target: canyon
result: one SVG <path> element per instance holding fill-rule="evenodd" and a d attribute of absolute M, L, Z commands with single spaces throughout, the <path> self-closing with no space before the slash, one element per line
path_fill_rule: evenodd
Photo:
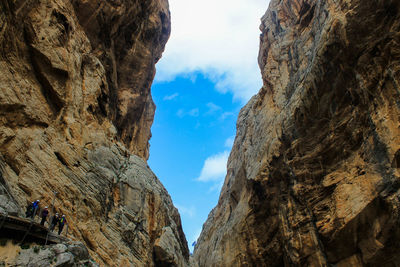
<path fill-rule="evenodd" d="M 24 208 L 33 200 L 39 199 L 42 206 L 55 202 L 55 211 L 66 215 L 70 242 L 41 248 L 20 249 L 9 242 L 0 247 L 1 264 L 7 265 L 69 266 L 212 266 L 398 266 L 400 261 L 400 171 L 400 3 L 395 0 L 272 0 L 262 20 L 258 61 L 264 85 L 242 109 L 237 120 L 237 134 L 228 162 L 227 173 L 217 205 L 210 213 L 195 247 L 194 254 L 190 256 L 180 217 L 167 191 L 148 166 L 149 142 L 155 109 L 150 90 L 155 73 L 155 65 L 161 57 L 171 31 L 171 17 L 167 0 L 2 0 L 0 6 L 0 213 L 24 218 Z"/>

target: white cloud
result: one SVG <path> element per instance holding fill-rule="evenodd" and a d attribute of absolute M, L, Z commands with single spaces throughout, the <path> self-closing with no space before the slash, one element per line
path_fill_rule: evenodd
<path fill-rule="evenodd" d="M 222 109 L 221 107 L 211 102 L 209 102 L 208 104 L 207 102 L 208 112 L 207 110 L 206 115 L 209 115 L 214 113 Z"/>
<path fill-rule="evenodd" d="M 229 138 L 225 140 L 225 147 L 230 148 L 232 148 L 234 142 L 235 136 L 233 136 L 229 137 Z"/>
<path fill-rule="evenodd" d="M 158 64 L 156 81 L 171 81 L 178 75 L 189 76 L 198 71 L 204 74 L 216 84 L 217 90 L 224 93 L 229 91 L 233 93 L 234 98 L 246 101 L 260 89 L 262 83 L 257 62 L 260 30 L 259 32 L 260 18 L 267 9 L 269 0 L 204 0 L 200 1 L 194 0 L 170 0 L 172 27 L 171 37 L 162 58 Z"/>
<path fill-rule="evenodd" d="M 185 114 L 185 113 L 183 109 L 179 109 L 176 114 L 179 118 L 183 118 Z"/>
<path fill-rule="evenodd" d="M 232 116 L 235 114 L 232 112 L 223 112 L 225 113 L 221 114 L 220 118 L 221 120 L 225 120 L 227 117 Z"/>
<path fill-rule="evenodd" d="M 199 109 L 197 108 L 195 108 L 191 110 L 188 112 L 188 116 L 189 115 L 193 117 L 198 117 L 199 115 Z"/>
<path fill-rule="evenodd" d="M 177 93 L 173 93 L 175 94 L 169 95 L 164 96 L 163 100 L 166 101 L 172 100 L 179 96 L 179 94 Z"/>
<path fill-rule="evenodd" d="M 193 218 L 195 215 L 196 214 L 195 207 L 191 206 L 192 207 L 186 207 L 178 204 L 174 204 L 175 206 L 178 210 L 181 215 L 185 215 L 191 218 Z"/>
<path fill-rule="evenodd" d="M 187 115 L 194 117 L 198 117 L 200 113 L 198 108 L 194 108 L 189 111 L 185 111 L 184 109 L 179 109 L 176 114 L 179 118 L 182 118 Z"/>
<path fill-rule="evenodd" d="M 198 181 L 207 182 L 218 182 L 222 181 L 225 177 L 227 169 L 227 162 L 229 155 L 229 151 L 224 151 L 224 152 L 208 157 L 205 161 L 200 175 L 197 179 Z"/>

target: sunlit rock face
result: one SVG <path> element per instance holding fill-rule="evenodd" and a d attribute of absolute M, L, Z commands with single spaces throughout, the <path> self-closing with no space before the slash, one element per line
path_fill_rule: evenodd
<path fill-rule="evenodd" d="M 36 1 L 2 0 L 0 7 L 0 208 L 12 214 L 22 214 L 27 201 L 40 198 L 42 205 L 51 205 L 54 190 L 58 192 L 55 204 L 57 211 L 65 213 L 69 221 L 69 236 L 85 243 L 91 255 L 100 265 L 119 266 L 152 266 L 156 264 L 184 266 L 188 259 L 188 250 L 181 226 L 180 217 L 165 189 L 148 167 L 145 161 L 148 156 L 148 141 L 155 108 L 150 95 L 150 88 L 155 72 L 155 63 L 159 60 L 170 32 L 170 17 L 167 0 L 132 1 L 128 0 L 111 1 L 88 0 L 40 0 Z"/>
<path fill-rule="evenodd" d="M 263 87 L 242 110 L 238 118 L 236 139 L 228 163 L 228 171 L 218 204 L 210 214 L 195 249 L 195 260 L 199 266 L 329 266 L 397 266 L 400 261 L 400 220 L 399 216 L 400 208 L 400 101 L 400 17 L 399 2 L 395 0 L 329 0 L 325 1 L 307 0 L 272 0 L 267 13 L 262 17 L 259 62 L 263 79 Z"/>

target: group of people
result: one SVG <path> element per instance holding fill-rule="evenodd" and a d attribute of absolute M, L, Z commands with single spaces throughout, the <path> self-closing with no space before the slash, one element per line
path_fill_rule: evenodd
<path fill-rule="evenodd" d="M 40 200 L 36 200 L 28 205 L 27 208 L 26 213 L 26 217 L 29 218 L 29 217 L 33 219 L 36 215 L 42 218 L 40 224 L 44 226 L 44 224 L 47 220 L 48 214 L 49 216 L 49 211 L 47 206 L 45 206 L 43 210 L 40 212 L 40 208 L 39 206 Z M 65 215 L 60 216 L 57 212 L 56 214 L 55 214 L 51 217 L 49 225 L 50 225 L 49 230 L 53 231 L 58 224 L 58 234 L 60 235 L 66 223 L 66 220 Z"/>

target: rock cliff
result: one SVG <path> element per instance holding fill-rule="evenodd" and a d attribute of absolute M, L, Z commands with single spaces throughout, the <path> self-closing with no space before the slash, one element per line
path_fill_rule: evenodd
<path fill-rule="evenodd" d="M 400 101 L 400 3 L 395 0 L 329 0 L 325 1 L 307 0 L 271 0 L 268 12 L 262 17 L 259 62 L 263 80 L 263 87 L 240 112 L 237 124 L 237 135 L 228 163 L 228 170 L 218 204 L 209 215 L 195 249 L 194 256 L 198 266 L 398 266 L 400 246 L 398 241 L 400 237 Z"/>
<path fill-rule="evenodd" d="M 183 234 L 179 215 L 167 192 L 145 162 L 148 156 L 148 143 L 155 107 L 150 94 L 150 88 L 155 72 L 155 64 L 160 58 L 170 32 L 170 18 L 167 0 L 135 1 L 127 0 L 2 0 L 0 7 L 0 210 L 21 215 L 28 201 L 40 199 L 43 206 L 52 204 L 54 190 L 58 192 L 55 205 L 57 211 L 66 214 L 69 225 L 69 237 L 84 242 L 93 258 L 102 265 L 117 266 L 150 266 L 159 265 L 184 266 L 188 260 L 188 248 Z"/>

